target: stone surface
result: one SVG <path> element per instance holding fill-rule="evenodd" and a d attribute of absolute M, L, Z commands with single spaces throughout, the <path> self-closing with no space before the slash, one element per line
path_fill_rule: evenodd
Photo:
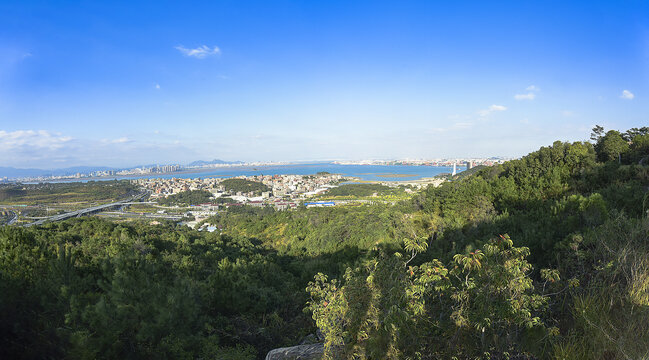
<path fill-rule="evenodd" d="M 318 339 L 315 334 L 309 334 L 300 341 L 299 345 L 303 345 L 314 344 L 318 343 Z"/>
<path fill-rule="evenodd" d="M 267 355 L 265 359 L 268 360 L 318 360 L 322 358 L 324 351 L 324 347 L 322 343 L 318 343 L 316 344 L 300 345 L 291 347 L 281 348 L 271 350 Z"/>

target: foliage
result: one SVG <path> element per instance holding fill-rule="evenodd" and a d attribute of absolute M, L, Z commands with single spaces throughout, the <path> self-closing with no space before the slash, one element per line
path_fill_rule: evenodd
<path fill-rule="evenodd" d="M 629 146 L 627 140 L 625 140 L 620 132 L 614 130 L 610 130 L 596 142 L 595 148 L 599 160 L 604 162 L 609 161 L 619 160 L 621 156 L 629 150 Z"/>
<path fill-rule="evenodd" d="M 530 339 L 547 332 L 538 315 L 534 316 L 545 304 L 545 297 L 535 293 L 529 273 L 531 266 L 525 259 L 530 250 L 526 248 L 516 248 L 507 235 L 474 252 L 456 255 L 450 266 L 446 267 L 437 259 L 409 268 L 401 254 L 382 255 L 354 269 L 347 269 L 343 284 L 333 280 L 329 282 L 325 275 L 318 273 L 306 289 L 312 296 L 308 304 L 316 323 L 325 335 L 326 358 L 372 359 L 377 358 L 391 359 L 418 358 L 476 357 L 487 352 L 501 354 L 505 353 L 524 354 Z"/>
<path fill-rule="evenodd" d="M 380 184 L 345 184 L 328 190 L 324 195 L 324 197 L 371 197 L 375 195 L 395 195 L 404 193 L 403 189 L 399 188 L 391 187 Z"/>
<path fill-rule="evenodd" d="M 21 204 L 34 205 L 46 203 L 85 202 L 110 201 L 128 197 L 136 192 L 136 188 L 128 181 L 90 181 L 88 182 L 52 183 L 28 184 L 14 185 L 16 184 L 0 185 L 0 201 L 4 204 Z"/>
<path fill-rule="evenodd" d="M 485 165 L 478 165 L 466 170 L 460 172 L 451 178 L 455 180 L 460 180 L 471 176 L 488 167 Z"/>
<path fill-rule="evenodd" d="M 475 170 L 472 174 L 424 190 L 409 199 L 388 204 L 275 211 L 270 208 L 234 206 L 207 221 L 219 227 L 220 234 L 196 231 L 167 222 L 155 227 L 143 223 L 119 224 L 93 218 L 75 219 L 28 229 L 0 227 L 0 358 L 262 358 L 270 348 L 293 345 L 317 327 L 322 331 L 328 359 L 640 359 L 649 357 L 649 163 L 649 136 L 644 128 L 615 133 L 596 126 L 593 135 L 594 145 L 588 142 L 556 142 L 515 161 Z M 375 191 L 376 187 L 344 187 L 340 191 Z"/>
<path fill-rule="evenodd" d="M 229 179 L 225 179 L 219 184 L 224 187 L 225 191 L 230 192 L 235 194 L 239 192 L 243 193 L 247 193 L 252 192 L 257 195 L 259 195 L 263 192 L 271 191 L 271 189 L 263 183 L 245 179 L 235 178 L 231 178 Z"/>
<path fill-rule="evenodd" d="M 263 354 L 276 344 L 297 341 L 304 323 L 299 309 L 304 300 L 294 277 L 291 266 L 256 243 L 172 226 L 120 225 L 97 219 L 80 219 L 27 230 L 5 226 L 0 232 L 0 331 L 1 337 L 0 358 L 32 358 L 55 357 L 78 358 L 217 358 L 225 351 L 233 358 L 249 358 Z"/>

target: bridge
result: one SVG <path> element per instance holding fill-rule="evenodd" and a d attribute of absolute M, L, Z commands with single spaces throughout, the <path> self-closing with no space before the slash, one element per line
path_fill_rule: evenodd
<path fill-rule="evenodd" d="M 9 210 L 13 215 L 13 218 L 11 219 L 7 222 L 7 225 L 11 225 L 16 222 L 18 218 L 18 214 L 16 212 Z"/>
<path fill-rule="evenodd" d="M 47 222 L 51 222 L 60 221 L 75 217 L 79 217 L 103 211 L 108 209 L 137 203 L 139 204 L 141 203 L 136 201 L 142 199 L 148 193 L 141 193 L 129 199 L 112 203 L 100 205 L 65 213 L 52 216 L 30 223 L 23 225 L 25 227 L 29 227 L 34 226 L 41 225 Z"/>

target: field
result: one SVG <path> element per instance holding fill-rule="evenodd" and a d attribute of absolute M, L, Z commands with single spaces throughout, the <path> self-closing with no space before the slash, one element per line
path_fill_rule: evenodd
<path fill-rule="evenodd" d="M 135 192 L 136 188 L 127 181 L 107 181 L 103 182 L 73 183 L 55 183 L 12 185 L 0 186 L 0 204 L 7 205 L 65 205 L 75 207 L 83 207 L 88 204 L 109 202 L 127 197 Z"/>

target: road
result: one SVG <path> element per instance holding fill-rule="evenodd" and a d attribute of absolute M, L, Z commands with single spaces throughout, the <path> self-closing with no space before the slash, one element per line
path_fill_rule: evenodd
<path fill-rule="evenodd" d="M 61 214 L 56 215 L 49 217 L 30 223 L 23 225 L 25 227 L 29 227 L 43 224 L 49 222 L 60 221 L 75 217 L 78 217 L 102 211 L 111 208 L 116 207 L 120 207 L 126 205 L 132 204 L 137 201 L 141 199 L 148 194 L 147 193 L 141 193 L 129 199 L 112 203 L 100 205 L 92 207 Z"/>
<path fill-rule="evenodd" d="M 14 216 L 13 218 L 8 221 L 7 225 L 11 225 L 17 221 L 18 217 L 18 213 L 14 212 L 15 211 L 10 211 Z"/>

